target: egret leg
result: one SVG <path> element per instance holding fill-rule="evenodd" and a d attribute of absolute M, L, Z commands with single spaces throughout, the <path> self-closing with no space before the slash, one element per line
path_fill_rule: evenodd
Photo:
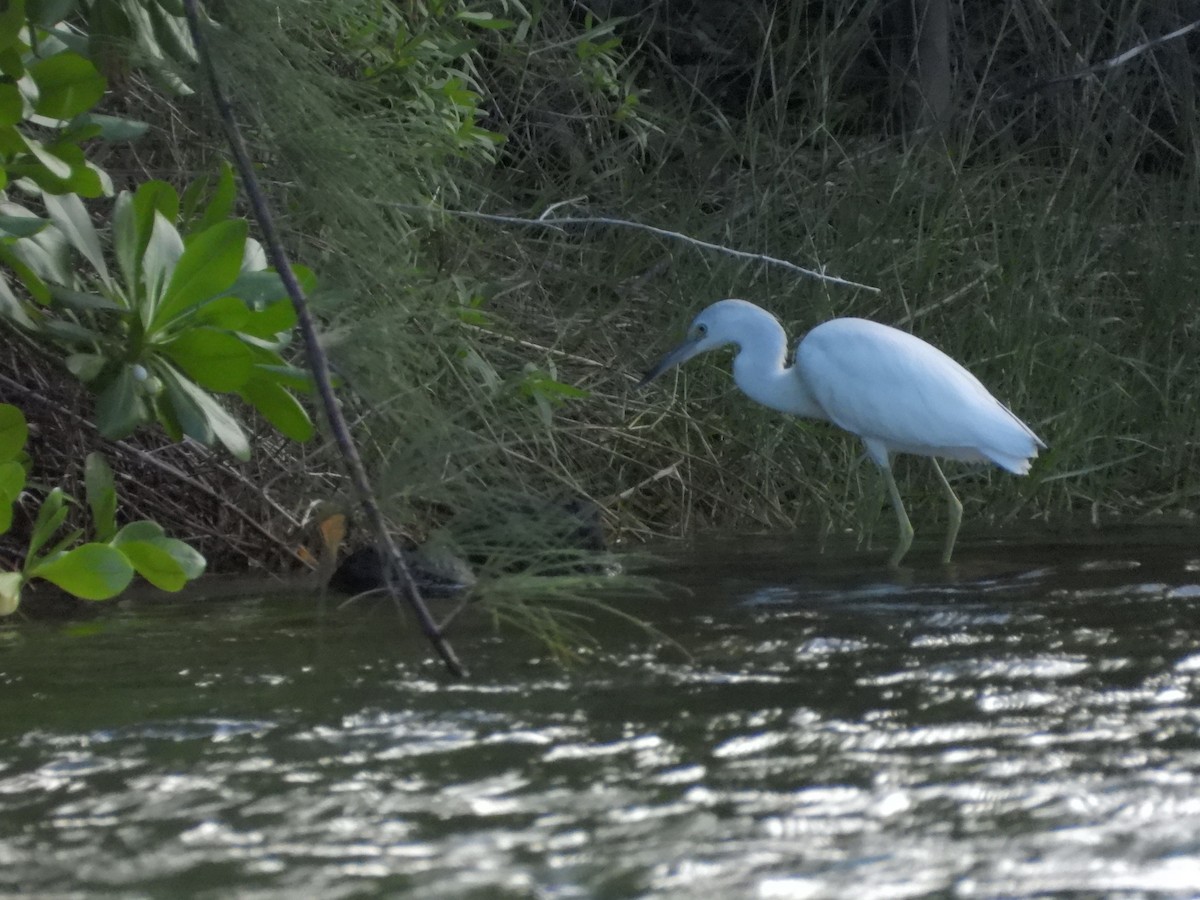
<path fill-rule="evenodd" d="M 947 497 L 949 522 L 942 559 L 943 564 L 949 564 L 962 518 L 963 508 L 961 502 L 953 490 L 936 459 L 931 457 L 931 461 Z"/>
<path fill-rule="evenodd" d="M 901 498 L 890 465 L 881 468 L 898 521 L 899 537 L 899 542 L 889 560 L 889 566 L 895 569 L 908 551 L 913 541 L 914 531 Z"/>

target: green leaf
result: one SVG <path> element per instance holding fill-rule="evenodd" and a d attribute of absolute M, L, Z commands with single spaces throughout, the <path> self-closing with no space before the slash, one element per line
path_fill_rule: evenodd
<path fill-rule="evenodd" d="M 0 464 L 0 492 L 11 501 L 15 501 L 26 485 L 26 473 L 25 468 L 19 461 L 11 460 Z"/>
<path fill-rule="evenodd" d="M 234 391 L 242 387 L 252 374 L 253 368 L 251 352 L 241 340 L 228 332 L 206 327 L 197 327 L 186 331 L 174 340 L 161 346 L 161 351 L 167 355 L 197 383 L 208 390 L 223 392 Z"/>
<path fill-rule="evenodd" d="M 124 311 L 122 307 L 107 297 L 97 294 L 81 292 L 65 288 L 52 284 L 49 289 L 53 301 L 59 305 L 78 312 L 87 312 L 100 310 L 109 311 Z"/>
<path fill-rule="evenodd" d="M 81 381 L 86 383 L 98 378 L 108 360 L 102 355 L 91 353 L 76 353 L 68 356 L 65 361 L 69 372 Z"/>
<path fill-rule="evenodd" d="M 162 213 L 154 210 L 149 238 L 140 259 L 140 270 L 150 310 L 156 308 L 163 297 L 164 289 L 173 275 L 181 258 L 185 252 L 183 241 L 175 227 Z"/>
<path fill-rule="evenodd" d="M 89 543 L 49 558 L 36 566 L 28 573 L 29 577 L 39 577 L 51 582 L 69 593 L 87 600 L 102 600 L 111 598 L 122 592 L 130 583 L 134 574 L 133 566 L 122 552 L 106 544 Z"/>
<path fill-rule="evenodd" d="M 196 579 L 204 573 L 206 566 L 206 559 L 201 553 L 179 539 L 164 537 L 155 542 L 157 546 L 161 547 L 170 553 L 183 570 L 186 578 L 190 580 Z"/>
<path fill-rule="evenodd" d="M 90 508 L 95 536 L 101 542 L 107 541 L 116 533 L 116 519 L 117 498 L 112 471 L 103 456 L 95 451 L 86 457 L 84 477 L 86 496 Z"/>
<path fill-rule="evenodd" d="M 306 411 L 294 397 L 277 383 L 261 378 L 257 378 L 250 381 L 239 394 L 254 407 L 277 429 L 288 438 L 300 442 L 305 442 L 313 437 L 314 429 L 313 424 Z"/>
<path fill-rule="evenodd" d="M 163 181 L 148 181 L 139 186 L 136 193 L 122 192 L 117 198 L 113 215 L 113 228 L 115 253 L 127 287 L 131 289 L 141 284 L 141 261 L 153 230 L 156 212 L 161 213 L 170 223 L 178 216 L 178 198 L 172 186 Z"/>
<path fill-rule="evenodd" d="M 54 25 L 60 22 L 76 9 L 76 0 L 31 0 L 26 4 L 29 20 L 44 27 Z"/>
<path fill-rule="evenodd" d="M 13 507 L 26 483 L 26 473 L 25 468 L 20 462 L 14 461 L 0 463 L 0 534 L 7 533 L 11 526 L 13 514 Z"/>
<path fill-rule="evenodd" d="M 17 85 L 13 83 L 2 83 L 0 87 L 0 127 L 12 127 L 23 120 L 25 111 L 24 100 Z"/>
<path fill-rule="evenodd" d="M 109 543 L 128 556 L 138 572 L 158 587 L 168 590 L 178 590 L 184 582 L 198 577 L 204 572 L 206 561 L 202 555 L 182 541 L 166 537 L 161 527 L 154 521 L 142 520 L 125 525 Z"/>
<path fill-rule="evenodd" d="M 234 211 L 237 191 L 232 169 L 228 163 L 222 163 L 221 171 L 217 177 L 216 185 L 211 198 L 201 213 L 193 230 L 199 232 L 229 219 Z M 206 189 L 209 178 L 194 182 Z M 197 201 L 195 208 L 199 206 Z"/>
<path fill-rule="evenodd" d="M 82 254 L 102 280 L 107 281 L 109 276 L 103 253 L 99 236 L 81 199 L 74 193 L 56 195 L 43 193 L 43 201 L 50 217 L 72 246 Z"/>
<path fill-rule="evenodd" d="M 137 388 L 137 379 L 130 364 L 123 364 L 111 382 L 101 390 L 96 403 L 96 420 L 101 436 L 111 440 L 123 439 L 133 433 L 139 425 L 148 419 L 148 410 Z"/>
<path fill-rule="evenodd" d="M 0 242 L 0 260 L 9 266 L 17 276 L 20 282 L 36 301 L 44 304 L 49 302 L 50 296 L 48 287 L 35 271 L 6 244 Z M 32 327 L 32 321 L 24 309 L 24 304 L 11 295 L 11 291 L 6 291 L 5 302 L 3 312 L 19 323 L 28 327 Z M 4 280 L 7 289 L 7 282 L 1 269 L 0 280 Z"/>
<path fill-rule="evenodd" d="M 77 123 L 94 124 L 100 128 L 99 137 L 103 140 L 110 142 L 127 142 L 135 140 L 143 136 L 149 129 L 149 123 L 138 120 L 89 112 L 73 120 Z"/>
<path fill-rule="evenodd" d="M 242 272 L 230 288 L 228 293 L 241 299 L 251 308 L 256 310 L 264 308 L 282 299 L 288 299 L 288 295 L 280 277 L 276 272 L 267 270 Z"/>
<path fill-rule="evenodd" d="M 21 589 L 24 583 L 24 576 L 19 572 L 2 572 L 0 576 L 0 616 L 7 616 L 15 612 L 19 605 Z"/>
<path fill-rule="evenodd" d="M 50 224 L 49 220 L 40 218 L 36 216 L 20 216 L 0 215 L 0 237 L 15 239 L 31 237 Z"/>
<path fill-rule="evenodd" d="M 0 461 L 8 461 L 15 460 L 24 447 L 28 437 L 28 428 L 26 420 L 21 410 L 11 404 L 0 404 Z"/>
<path fill-rule="evenodd" d="M 239 273 L 247 234 L 247 223 L 243 220 L 227 220 L 190 237 L 171 277 L 170 282 L 154 317 L 153 324 L 159 328 L 177 315 L 204 300 L 224 292 L 233 284 Z"/>
<path fill-rule="evenodd" d="M 0 11 L 0 49 L 7 49 L 20 42 L 21 28 L 25 25 L 25 5 L 24 0 L 9 0 Z"/>
<path fill-rule="evenodd" d="M 228 449 L 233 456 L 244 461 L 250 459 L 250 447 L 247 437 L 237 420 L 216 400 L 197 386 L 185 380 L 181 380 L 181 385 L 204 415 L 216 439 Z"/>
<path fill-rule="evenodd" d="M 135 571 L 157 588 L 168 591 L 178 591 L 186 584 L 187 576 L 182 567 L 172 554 L 155 542 L 133 540 L 123 542 L 115 548 L 132 564 Z"/>
<path fill-rule="evenodd" d="M 34 320 L 27 310 L 24 302 L 16 296 L 10 287 L 4 273 L 0 270 L 0 317 L 6 317 L 21 327 L 32 330 L 36 328 Z"/>
<path fill-rule="evenodd" d="M 241 331 L 251 318 L 251 312 L 239 297 L 226 295 L 215 299 L 202 305 L 197 311 L 194 321 L 197 325 L 209 325 L 231 331 Z"/>
<path fill-rule="evenodd" d="M 102 98 L 105 90 L 105 82 L 91 62 L 81 55 L 68 51 L 33 62 L 27 69 L 38 84 L 39 96 L 34 109 L 39 115 L 65 120 L 90 109 Z"/>
<path fill-rule="evenodd" d="M 283 299 L 276 302 L 256 313 L 246 322 L 240 330 L 253 336 L 265 339 L 272 339 L 281 334 L 289 334 L 296 325 L 297 319 L 295 308 L 289 299 Z"/>
<path fill-rule="evenodd" d="M 165 536 L 165 532 L 161 525 L 151 520 L 137 520 L 123 526 L 109 542 L 114 546 L 120 547 L 124 542 L 141 541 L 154 541 Z"/>
<path fill-rule="evenodd" d="M 39 228 L 33 235 L 21 239 L 4 248 L 4 257 L 8 257 L 10 252 L 26 265 L 39 281 L 66 284 L 71 280 L 68 243 L 62 233 L 56 228 Z M 17 218 L 29 217 L 39 222 L 43 221 L 29 213 L 20 205 L 9 203 L 0 203 L 0 213 Z M 32 293 L 34 288 L 26 282 Z M 24 273 L 19 273 L 24 281 Z M 46 290 L 43 282 L 42 291 Z"/>
<path fill-rule="evenodd" d="M 61 488 L 56 487 L 47 496 L 41 505 L 38 512 L 30 539 L 26 557 L 27 564 L 35 558 L 37 553 L 50 539 L 61 526 L 66 517 L 65 496 Z"/>
<path fill-rule="evenodd" d="M 271 374 L 271 380 L 283 387 L 310 395 L 314 393 L 315 387 L 315 381 L 310 371 L 304 368 L 286 365 L 261 364 L 257 367 Z M 334 375 L 333 382 L 335 387 L 340 386 L 340 380 Z"/>

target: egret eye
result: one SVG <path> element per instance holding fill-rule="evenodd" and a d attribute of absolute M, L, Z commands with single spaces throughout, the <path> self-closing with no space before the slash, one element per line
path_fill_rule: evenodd
<path fill-rule="evenodd" d="M 702 338 L 707 335 L 708 329 L 706 324 L 700 323 L 695 326 L 695 330 L 697 338 Z"/>

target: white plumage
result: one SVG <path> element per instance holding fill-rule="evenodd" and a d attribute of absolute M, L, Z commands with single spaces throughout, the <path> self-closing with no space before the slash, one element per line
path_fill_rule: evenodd
<path fill-rule="evenodd" d="M 899 523 L 900 541 L 889 562 L 897 566 L 911 545 L 913 532 L 890 470 L 890 455 L 897 452 L 975 462 L 989 461 L 1015 474 L 1025 475 L 1044 443 L 959 363 L 919 338 L 889 326 L 857 318 L 835 319 L 813 328 L 797 345 L 794 365 L 786 365 L 787 337 L 776 317 L 749 302 L 732 299 L 715 302 L 694 319 L 685 342 L 667 354 L 642 380 L 643 385 L 698 354 L 732 344 L 737 349 L 732 368 L 736 385 L 754 401 L 785 413 L 828 421 L 861 438 L 869 455 L 882 469 Z M 934 467 L 948 499 L 950 522 L 942 560 L 949 562 L 961 519 L 961 505 L 934 458 Z"/>

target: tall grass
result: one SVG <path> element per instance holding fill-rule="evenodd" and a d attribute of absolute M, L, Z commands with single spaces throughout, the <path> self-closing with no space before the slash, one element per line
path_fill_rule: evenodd
<path fill-rule="evenodd" d="M 806 538 L 891 527 L 877 476 L 854 441 L 826 425 L 785 420 L 736 396 L 721 358 L 694 363 L 651 391 L 631 393 L 637 373 L 680 335 L 691 315 L 716 298 L 740 295 L 777 313 L 793 336 L 834 315 L 860 315 L 907 328 L 961 360 L 1051 444 L 1028 480 L 961 466 L 951 471 L 974 523 L 1187 514 L 1197 503 L 1197 202 L 1195 72 L 1183 46 L 1165 48 L 1119 70 L 1021 96 L 1019 86 L 1120 51 L 1176 20 L 1161 3 L 1080 4 L 1071 17 L 1052 20 L 1045 4 L 966 4 L 956 26 L 956 115 L 937 133 L 900 133 L 888 108 L 877 3 L 780 4 L 762 18 L 742 95 L 710 97 L 645 33 L 627 25 L 621 43 L 558 10 L 496 4 L 520 29 L 488 35 L 460 74 L 483 97 L 480 123 L 507 135 L 495 158 L 471 144 L 447 148 L 411 129 L 422 98 L 381 109 L 376 84 L 345 73 L 360 57 L 347 49 L 349 22 L 369 22 L 374 3 L 345 0 L 338 4 L 281 3 L 286 17 L 240 9 L 222 52 L 243 109 L 252 110 L 297 242 L 324 276 L 323 315 L 398 523 L 420 538 L 439 531 L 499 577 L 520 556 L 569 541 L 570 525 L 544 530 L 563 496 L 592 498 L 612 535 L 633 540 L 700 529 L 798 528 Z M 523 230 L 417 214 L 394 204 L 436 204 L 532 214 L 573 197 L 573 207 L 650 223 L 811 265 L 883 288 L 881 295 L 835 288 L 683 245 L 615 229 Z M 942 515 L 942 501 L 924 462 L 897 469 L 919 528 Z M 479 509 L 492 510 L 492 528 L 479 527 Z"/>

